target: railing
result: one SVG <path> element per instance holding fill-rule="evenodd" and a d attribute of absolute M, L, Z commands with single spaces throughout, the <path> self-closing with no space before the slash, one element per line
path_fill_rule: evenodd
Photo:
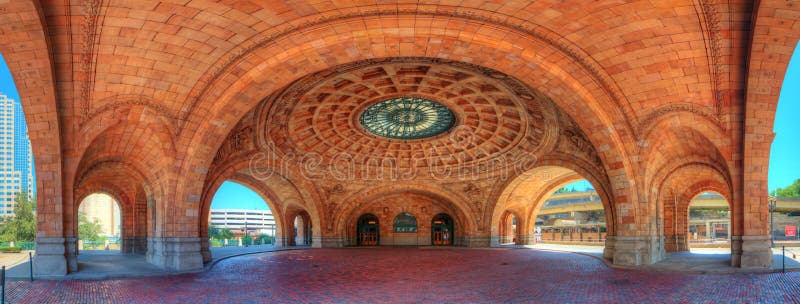
<path fill-rule="evenodd" d="M 210 247 L 214 248 L 223 247 L 243 247 L 252 245 L 256 246 L 261 245 L 273 244 L 273 237 L 267 237 L 263 238 L 259 237 L 260 238 L 248 239 L 242 239 L 241 246 L 238 239 L 227 239 L 227 244 L 224 239 L 210 239 L 209 242 Z"/>
<path fill-rule="evenodd" d="M 11 247 L 11 243 L 13 243 L 14 248 L 15 247 L 20 247 L 21 250 L 35 250 L 35 242 L 4 242 L 0 242 L 0 248 Z"/>

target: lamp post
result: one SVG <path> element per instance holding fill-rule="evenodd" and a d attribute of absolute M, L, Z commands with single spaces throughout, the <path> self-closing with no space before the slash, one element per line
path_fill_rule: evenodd
<path fill-rule="evenodd" d="M 777 205 L 777 201 L 776 197 L 772 196 L 768 197 L 768 206 L 770 213 L 770 229 L 771 243 L 771 247 L 774 247 L 774 232 L 773 228 L 774 220 L 774 209 L 775 209 Z"/>

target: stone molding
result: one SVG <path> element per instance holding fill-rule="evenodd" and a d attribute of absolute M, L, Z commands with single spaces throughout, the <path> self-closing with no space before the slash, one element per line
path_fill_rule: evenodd
<path fill-rule="evenodd" d="M 663 259 L 665 255 L 664 246 L 664 236 L 615 236 L 613 239 L 613 262 L 615 265 L 630 266 L 637 266 L 653 264 Z M 604 257 L 606 253 L 604 250 Z"/>
<path fill-rule="evenodd" d="M 201 253 L 201 239 L 197 237 L 151 237 L 147 239 L 148 244 L 147 261 L 152 264 L 171 271 L 188 271 L 199 270 L 203 268 L 203 257 Z"/>
<path fill-rule="evenodd" d="M 65 255 L 65 238 L 59 237 L 36 237 L 36 251 L 33 262 L 33 267 L 34 275 L 38 277 L 56 277 L 65 276 L 67 273 L 67 261 Z"/>

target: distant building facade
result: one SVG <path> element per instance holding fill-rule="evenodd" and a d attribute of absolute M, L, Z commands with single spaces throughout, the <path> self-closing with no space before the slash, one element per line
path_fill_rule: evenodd
<path fill-rule="evenodd" d="M 121 223 L 119 207 L 116 201 L 110 196 L 106 194 L 100 194 L 96 193 L 88 196 L 83 200 L 78 210 L 82 214 L 86 216 L 88 220 L 92 222 L 96 219 L 99 223 L 101 227 L 101 235 L 108 237 L 120 237 L 120 225 Z"/>
<path fill-rule="evenodd" d="M 27 135 L 27 129 L 20 103 L 0 93 L 0 216 L 13 216 L 15 204 L 14 199 L 18 193 L 23 193 L 33 198 L 34 191 L 33 178 L 33 158 L 31 152 L 30 142 Z"/>
<path fill-rule="evenodd" d="M 210 209 L 210 226 L 218 228 L 226 228 L 230 229 L 235 233 L 244 233 L 245 226 L 249 233 L 274 235 L 275 227 L 275 220 L 270 210 L 226 209 Z"/>

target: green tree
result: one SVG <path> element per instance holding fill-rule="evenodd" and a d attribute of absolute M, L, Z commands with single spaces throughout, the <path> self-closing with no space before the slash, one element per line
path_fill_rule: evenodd
<path fill-rule="evenodd" d="M 219 239 L 230 239 L 234 238 L 234 235 L 232 231 L 228 228 L 222 228 L 224 229 L 220 229 L 219 235 Z"/>
<path fill-rule="evenodd" d="M 29 242 L 34 241 L 36 234 L 36 218 L 34 213 L 35 207 L 35 200 L 30 199 L 26 194 L 19 193 L 15 198 L 14 216 L 6 219 L 4 225 L 0 229 L 0 238 L 3 241 Z"/>
<path fill-rule="evenodd" d="M 94 242 L 101 240 L 100 234 L 102 230 L 102 228 L 97 218 L 94 219 L 94 221 L 89 221 L 85 214 L 79 211 L 79 226 L 78 230 L 79 234 L 79 238 L 82 240 L 88 240 Z"/>
<path fill-rule="evenodd" d="M 784 188 L 778 188 L 770 193 L 771 196 L 784 197 L 790 197 L 795 198 L 800 197 L 800 179 L 797 179 L 790 185 Z"/>
<path fill-rule="evenodd" d="M 221 229 L 217 227 L 209 225 L 208 230 L 208 237 L 211 239 L 220 239 L 219 236 Z"/>

